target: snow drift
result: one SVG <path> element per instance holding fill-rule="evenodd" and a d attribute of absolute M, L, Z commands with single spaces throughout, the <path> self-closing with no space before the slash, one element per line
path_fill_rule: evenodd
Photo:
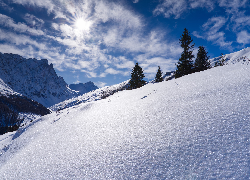
<path fill-rule="evenodd" d="M 2 149 L 0 153 L 0 173 L 2 179 L 248 179 L 250 175 L 249 153 L 250 145 L 250 111 L 249 107 L 250 97 L 250 69 L 248 65 L 237 64 L 213 68 L 206 71 L 185 76 L 181 78 L 154 84 L 148 84 L 142 88 L 130 91 L 121 91 L 103 100 L 84 103 L 45 116 L 20 129 L 14 134 L 8 134 L 0 141 Z"/>

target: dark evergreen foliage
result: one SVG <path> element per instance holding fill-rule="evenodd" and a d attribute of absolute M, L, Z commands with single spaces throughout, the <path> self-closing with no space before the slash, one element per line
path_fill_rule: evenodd
<path fill-rule="evenodd" d="M 223 54 L 222 52 L 219 60 L 220 61 L 215 62 L 215 67 L 220 66 L 226 65 L 225 64 L 226 60 L 224 55 Z"/>
<path fill-rule="evenodd" d="M 155 82 L 162 82 L 163 81 L 162 72 L 160 68 L 160 66 L 158 66 L 158 70 L 156 75 L 155 78 Z"/>
<path fill-rule="evenodd" d="M 39 103 L 28 98 L 24 96 L 14 95 L 10 95 L 7 97 L 0 94 L 0 135 L 10 131 L 13 131 L 18 129 L 22 121 L 22 119 L 18 119 L 18 116 L 19 112 L 28 113 L 32 113 L 40 115 L 45 115 L 50 113 L 50 110 L 45 107 Z"/>
<path fill-rule="evenodd" d="M 209 60 L 209 56 L 207 56 L 207 53 L 204 46 L 199 46 L 199 51 L 198 49 L 197 57 L 194 64 L 195 70 L 197 72 L 206 70 L 211 68 L 211 66 Z"/>
<path fill-rule="evenodd" d="M 193 41 L 190 35 L 190 34 L 186 28 L 185 28 L 180 40 L 181 46 L 184 50 L 181 55 L 181 57 L 178 62 L 177 64 L 177 68 L 175 74 L 175 78 L 178 78 L 185 75 L 190 74 L 194 72 L 193 67 L 193 61 L 194 55 L 191 53 L 193 53 L 194 43 L 192 46 L 191 44 Z"/>
<path fill-rule="evenodd" d="M 142 69 L 138 64 L 137 62 L 135 66 L 132 70 L 131 77 L 131 78 L 129 82 L 129 89 L 134 89 L 142 87 L 144 84 L 145 86 L 146 81 L 143 80 L 144 76 L 145 77 Z"/>

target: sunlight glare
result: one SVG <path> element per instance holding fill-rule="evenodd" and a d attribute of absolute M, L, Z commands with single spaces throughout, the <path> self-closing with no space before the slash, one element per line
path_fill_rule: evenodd
<path fill-rule="evenodd" d="M 84 18 L 80 18 L 75 21 L 75 25 L 76 29 L 85 31 L 89 31 L 91 24 L 91 22 L 83 19 Z"/>

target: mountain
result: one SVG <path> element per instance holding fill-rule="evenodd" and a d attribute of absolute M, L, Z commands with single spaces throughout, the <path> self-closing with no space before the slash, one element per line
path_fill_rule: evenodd
<path fill-rule="evenodd" d="M 27 126 L 22 127 L 15 133 L 10 133 L 0 136 L 0 173 L 2 179 L 249 179 L 250 115 L 249 103 L 250 97 L 250 65 L 239 63 L 214 68 L 159 83 L 150 83 L 138 89 L 120 91 L 105 99 L 83 103 L 50 114 L 37 119 Z"/>
<path fill-rule="evenodd" d="M 19 94 L 15 92 L 14 92 L 0 77 L 0 93 L 5 96 L 16 94 Z"/>
<path fill-rule="evenodd" d="M 98 88 L 93 82 L 89 81 L 89 82 L 82 84 L 84 83 L 75 84 L 71 84 L 70 83 L 69 88 L 78 92 L 80 96 L 81 95 L 87 93 L 94 90 L 98 89 Z"/>
<path fill-rule="evenodd" d="M 238 62 L 245 63 L 250 63 L 250 47 L 246 48 L 236 52 L 224 55 L 223 54 L 223 58 L 227 61 L 225 63 L 229 64 L 233 64 Z M 217 63 L 221 57 L 222 56 L 210 59 L 210 61 L 212 65 L 213 66 L 214 66 L 216 61 Z"/>
<path fill-rule="evenodd" d="M 50 110 L 45 107 L 41 104 L 24 96 L 19 93 L 13 91 L 8 85 L 4 83 L 2 79 L 0 79 L 0 135 L 10 131 L 13 131 L 17 130 L 23 121 L 24 120 L 23 116 L 27 116 L 23 114 L 33 114 L 42 116 L 50 113 Z M 22 114 L 22 117 L 19 115 Z"/>
<path fill-rule="evenodd" d="M 69 88 L 67 84 L 62 77 L 58 77 L 54 69 L 52 64 L 48 65 L 48 61 L 45 59 L 40 60 L 32 59 L 26 59 L 18 55 L 14 54 L 0 53 L 0 77 L 4 82 L 6 84 L 14 91 L 19 93 L 42 104 L 47 107 L 51 106 L 62 101 L 73 97 L 77 95 L 77 93 Z"/>
<path fill-rule="evenodd" d="M 50 107 L 51 110 L 53 111 L 57 111 L 71 107 L 73 107 L 83 103 L 95 101 L 107 98 L 115 93 L 126 89 L 128 85 L 129 81 L 130 80 L 128 80 L 121 83 L 114 85 L 110 86 L 106 86 L 89 92 L 82 95 L 80 95 L 71 99 L 63 101 Z"/>

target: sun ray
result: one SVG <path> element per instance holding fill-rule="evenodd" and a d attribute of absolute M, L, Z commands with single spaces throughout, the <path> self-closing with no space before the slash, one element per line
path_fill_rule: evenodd
<path fill-rule="evenodd" d="M 77 18 L 75 21 L 75 28 L 78 30 L 89 32 L 90 28 L 92 24 L 91 21 L 86 20 L 82 18 Z"/>

